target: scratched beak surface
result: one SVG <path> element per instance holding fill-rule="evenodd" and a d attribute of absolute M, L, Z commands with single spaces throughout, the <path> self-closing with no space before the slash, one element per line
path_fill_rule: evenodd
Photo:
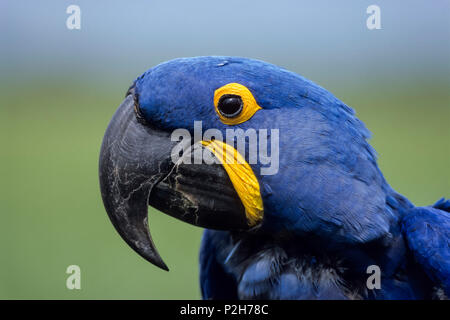
<path fill-rule="evenodd" d="M 186 164 L 182 161 L 173 164 L 170 154 L 175 144 L 170 138 L 171 133 L 140 123 L 135 117 L 133 93 L 131 92 L 125 99 L 114 115 L 105 133 L 100 153 L 99 174 L 101 194 L 105 208 L 114 227 L 127 244 L 148 261 L 165 270 L 169 270 L 158 252 L 150 234 L 148 219 L 148 205 L 176 218 L 197 226 L 214 229 L 233 230 L 249 229 L 245 216 L 245 210 L 226 172 L 220 164 L 209 165 L 205 164 Z"/>

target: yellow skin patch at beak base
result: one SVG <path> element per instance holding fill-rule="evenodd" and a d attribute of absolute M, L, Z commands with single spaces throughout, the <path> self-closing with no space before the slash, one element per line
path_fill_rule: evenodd
<path fill-rule="evenodd" d="M 246 216 L 249 226 L 254 226 L 263 218 L 263 204 L 260 191 L 259 183 L 250 166 L 236 149 L 229 145 L 221 141 L 215 140 L 210 141 L 202 141 L 201 143 L 206 147 L 211 150 L 214 155 L 218 158 L 226 171 L 245 209 Z"/>

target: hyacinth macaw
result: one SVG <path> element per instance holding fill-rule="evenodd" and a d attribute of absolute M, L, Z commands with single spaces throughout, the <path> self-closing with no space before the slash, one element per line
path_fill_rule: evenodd
<path fill-rule="evenodd" d="M 178 219 L 205 228 L 200 251 L 200 285 L 203 299 L 445 299 L 450 293 L 450 201 L 442 199 L 430 207 L 416 207 L 405 197 L 393 190 L 386 181 L 377 165 L 375 150 L 368 144 L 369 133 L 362 122 L 356 118 L 353 110 L 324 89 L 301 76 L 271 64 L 256 60 L 234 57 L 197 57 L 172 60 L 153 67 L 136 79 L 110 122 L 102 144 L 99 169 L 101 192 L 106 211 L 119 234 L 140 255 L 158 267 L 169 270 L 156 250 L 148 229 L 147 210 L 149 205 Z M 238 152 L 233 144 L 218 144 L 226 151 L 231 145 L 232 155 L 245 157 L 245 161 L 227 166 L 216 149 L 212 154 L 220 160 L 214 164 L 174 162 L 171 153 L 177 143 L 171 136 L 175 129 L 184 129 L 193 134 L 195 121 L 202 121 L 202 130 L 217 129 L 225 135 L 228 128 L 278 130 L 279 169 L 275 174 L 262 174 L 263 163 L 248 163 L 248 157 Z M 207 141 L 193 141 L 181 152 L 195 158 L 193 148 L 214 151 L 211 145 L 218 143 L 214 137 Z M 369 266 L 378 266 L 381 282 L 376 288 L 368 286 Z"/>

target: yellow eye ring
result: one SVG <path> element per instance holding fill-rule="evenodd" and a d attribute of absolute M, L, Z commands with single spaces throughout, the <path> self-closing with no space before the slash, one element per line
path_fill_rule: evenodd
<path fill-rule="evenodd" d="M 252 94 L 248 88 L 240 84 L 236 83 L 229 83 L 215 90 L 214 95 L 214 103 L 216 112 L 223 123 L 229 125 L 234 125 L 242 123 L 248 120 L 260 109 L 262 109 L 257 103 L 255 99 Z M 227 117 L 219 108 L 219 102 L 223 101 L 223 97 L 230 97 L 233 99 L 240 98 L 242 104 L 241 109 L 236 112 L 232 117 Z"/>

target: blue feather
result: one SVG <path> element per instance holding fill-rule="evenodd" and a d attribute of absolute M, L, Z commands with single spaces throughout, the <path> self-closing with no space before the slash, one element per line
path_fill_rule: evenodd
<path fill-rule="evenodd" d="M 448 295 L 450 264 L 449 249 L 450 201 L 441 198 L 433 207 L 415 208 L 411 202 L 391 188 L 378 167 L 376 151 L 368 144 L 370 133 L 351 108 L 323 88 L 299 75 L 266 62 L 236 57 L 198 57 L 172 60 L 150 69 L 134 82 L 142 114 L 151 125 L 167 130 L 183 128 L 192 132 L 194 121 L 202 121 L 203 131 L 212 128 L 221 130 L 224 135 L 229 126 L 222 123 L 215 113 L 213 102 L 214 91 L 225 84 L 237 82 L 249 89 L 262 109 L 246 122 L 233 126 L 234 129 L 279 129 L 279 172 L 274 175 L 259 175 L 261 164 L 251 164 L 260 184 L 264 207 L 264 219 L 258 230 L 251 233 L 236 233 L 207 230 L 203 238 L 200 256 L 200 278 L 203 298 L 328 299 L 420 299 L 446 296 L 438 290 L 444 288 Z M 366 268 L 374 263 L 382 269 L 382 289 L 368 289 Z"/>

